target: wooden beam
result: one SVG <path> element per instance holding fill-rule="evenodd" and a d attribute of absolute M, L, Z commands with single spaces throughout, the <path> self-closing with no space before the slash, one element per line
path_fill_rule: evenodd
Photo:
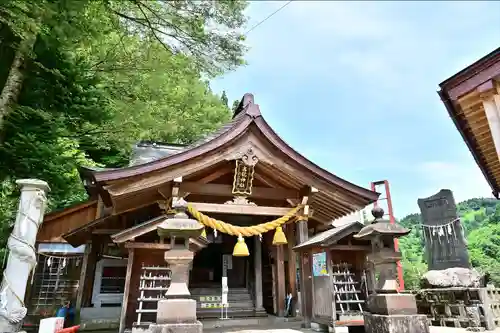
<path fill-rule="evenodd" d="M 312 270 L 311 255 L 310 251 L 306 251 L 300 254 L 300 279 L 301 301 L 301 312 L 303 320 L 303 328 L 310 328 L 312 319 L 312 299 L 313 295 L 312 284 Z M 296 222 L 298 245 L 308 240 L 308 226 L 307 221 Z"/>
<path fill-rule="evenodd" d="M 273 207 L 265 206 L 249 205 L 227 204 L 214 204 L 210 203 L 190 202 L 189 204 L 197 210 L 201 212 L 221 213 L 228 214 L 253 215 L 276 216 L 282 216 L 290 212 L 291 207 Z"/>
<path fill-rule="evenodd" d="M 226 167 L 225 168 L 219 169 L 208 175 L 204 177 L 197 181 L 197 182 L 205 184 L 205 183 L 209 183 L 218 178 L 219 178 L 233 170 L 232 168 Z"/>
<path fill-rule="evenodd" d="M 365 251 L 369 252 L 371 251 L 371 247 L 370 246 L 356 245 L 333 245 L 328 247 L 328 250 L 339 251 Z"/>
<path fill-rule="evenodd" d="M 164 250 L 168 250 L 172 249 L 170 244 L 152 243 L 134 242 L 126 242 L 125 244 L 125 248 L 130 249 L 137 249 Z"/>
<path fill-rule="evenodd" d="M 84 252 L 84 255 L 81 268 L 78 289 L 76 299 L 75 309 L 78 317 L 77 319 L 77 323 L 80 323 L 80 313 L 82 306 L 83 301 L 85 280 L 87 274 L 90 252 L 91 254 L 91 246 L 90 244 L 86 244 Z"/>
<path fill-rule="evenodd" d="M 180 188 L 182 193 L 186 193 L 219 196 L 226 196 L 230 197 L 233 196 L 232 191 L 232 186 L 223 184 L 206 184 L 198 182 L 186 182 L 181 184 Z M 282 189 L 259 187 L 252 187 L 252 194 L 248 197 L 275 200 L 282 200 L 292 198 L 299 198 L 299 192 L 297 191 L 286 189 Z"/>
<path fill-rule="evenodd" d="M 112 235 L 111 238 L 115 243 L 123 243 L 134 239 L 140 236 L 153 231 L 156 230 L 157 226 L 163 222 L 168 217 L 165 215 L 161 215 L 161 216 L 154 218 L 139 225 L 129 228 Z"/>
<path fill-rule="evenodd" d="M 303 215 L 307 217 L 310 213 L 308 204 L 309 200 L 314 194 L 318 192 L 319 191 L 315 188 L 311 186 L 307 186 L 303 188 L 302 189 L 300 193 L 302 197 L 301 202 L 302 205 L 304 206 L 303 211 Z"/>
<path fill-rule="evenodd" d="M 101 239 L 95 236 L 91 236 L 91 243 L 87 243 L 86 246 L 90 248 L 87 265 L 91 269 L 86 269 L 84 281 L 84 284 L 79 288 L 83 289 L 82 294 L 82 307 L 89 306 L 91 304 L 92 294 L 92 289 L 94 284 L 95 274 L 95 266 L 98 260 L 102 247 L 102 243 Z"/>
<path fill-rule="evenodd" d="M 254 268 L 255 284 L 254 282 L 255 305 L 256 311 L 263 311 L 263 292 L 262 269 L 262 244 L 258 236 L 253 236 L 254 244 Z"/>
<path fill-rule="evenodd" d="M 174 179 L 173 182 L 172 188 L 171 195 L 174 201 L 178 198 L 182 181 L 182 177 L 178 177 Z"/>
<path fill-rule="evenodd" d="M 96 229 L 92 231 L 92 234 L 101 235 L 109 235 L 117 233 L 123 230 L 121 229 Z"/>
<path fill-rule="evenodd" d="M 134 256 L 135 251 L 134 248 L 129 248 L 129 251 L 127 264 L 127 268 L 125 280 L 125 284 L 124 293 L 121 312 L 120 319 L 119 329 L 119 333 L 123 333 L 125 331 L 126 317 L 128 302 L 130 291 L 130 286 Z"/>
<path fill-rule="evenodd" d="M 141 249 L 156 250 L 160 250 L 167 251 L 171 249 L 171 243 L 155 243 L 133 242 L 126 242 L 124 244 L 125 248 L 132 249 Z M 189 249 L 194 252 L 196 252 L 207 246 L 209 244 L 194 238 L 189 238 Z"/>
<path fill-rule="evenodd" d="M 331 319 L 333 324 L 334 330 L 335 328 L 335 322 L 337 318 L 336 307 L 336 301 L 335 297 L 336 297 L 334 288 L 335 282 L 334 284 L 335 279 L 333 271 L 332 255 L 331 250 L 327 250 L 326 252 L 327 268 L 328 273 L 330 282 L 328 286 L 331 299 Z"/>

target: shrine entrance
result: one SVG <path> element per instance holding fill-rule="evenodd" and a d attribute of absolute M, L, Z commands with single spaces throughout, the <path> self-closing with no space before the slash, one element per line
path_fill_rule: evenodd
<path fill-rule="evenodd" d="M 189 289 L 193 298 L 198 301 L 198 307 L 197 314 L 199 318 L 211 318 L 220 316 L 220 310 L 222 306 L 222 277 L 227 275 L 228 291 L 228 313 L 233 317 L 250 317 L 256 315 L 255 300 L 255 280 L 254 251 L 250 251 L 250 256 L 244 257 L 237 257 L 233 256 L 233 251 L 236 241 L 236 237 L 220 233 L 215 235 L 211 230 L 207 232 L 207 239 L 211 240 L 207 246 L 195 254 L 189 280 Z M 266 315 L 262 308 L 257 314 L 260 315 Z"/>
<path fill-rule="evenodd" d="M 246 288 L 249 284 L 249 268 L 252 254 L 248 257 L 234 257 L 231 255 L 237 238 L 219 233 L 215 238 L 213 234 L 208 236 L 211 241 L 208 246 L 196 253 L 193 261 L 193 265 L 190 273 L 189 288 L 213 288 L 220 289 L 221 287 L 223 272 L 225 266 L 228 279 L 228 288 Z"/>

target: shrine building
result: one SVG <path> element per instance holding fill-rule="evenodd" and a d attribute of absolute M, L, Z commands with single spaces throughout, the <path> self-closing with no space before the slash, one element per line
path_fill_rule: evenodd
<path fill-rule="evenodd" d="M 315 274 L 311 256 L 318 249 L 328 246 L 329 267 L 352 267 L 348 274 L 349 280 L 346 285 L 359 285 L 366 254 L 371 248 L 351 238 L 364 225 L 356 221 L 333 227 L 330 222 L 360 210 L 377 200 L 378 193 L 356 185 L 342 179 L 311 162 L 287 145 L 266 122 L 251 94 L 245 94 L 231 120 L 217 131 L 188 146 L 150 143 L 136 145 L 129 167 L 113 169 L 81 168 L 81 178 L 89 196 L 89 201 L 46 215 L 37 237 L 38 265 L 27 295 L 28 314 L 34 321 L 51 313 L 65 301 L 71 301 L 81 322 L 113 322 L 121 333 L 134 327 L 144 327 L 155 321 L 157 301 L 163 298 L 170 282 L 170 273 L 163 256 L 171 245 L 170 240 L 159 237 L 156 227 L 173 215 L 172 204 L 174 200 L 186 200 L 188 215 L 205 226 L 202 236 L 189 239 L 189 247 L 195 254 L 188 280 L 189 291 L 197 303 L 197 316 L 202 320 L 220 317 L 222 276 L 228 277 L 228 316 L 234 318 L 298 315 L 310 322 L 316 313 L 332 311 L 332 299 L 322 302 L 321 289 L 314 289 L 315 276 L 325 276 L 325 262 Z M 362 310 L 362 293 L 357 286 L 345 294 L 360 293 L 358 301 L 345 301 Z M 293 299 L 293 311 L 288 308 L 286 298 L 290 294 Z"/>
<path fill-rule="evenodd" d="M 449 114 L 492 190 L 494 196 L 499 200 L 500 186 L 500 47 L 459 72 L 440 84 L 439 94 Z"/>

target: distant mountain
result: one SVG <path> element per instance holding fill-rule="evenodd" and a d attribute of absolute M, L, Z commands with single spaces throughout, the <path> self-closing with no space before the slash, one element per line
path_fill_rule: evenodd
<path fill-rule="evenodd" d="M 481 271 L 490 273 L 493 282 L 500 287 L 500 201 L 489 198 L 474 198 L 458 203 L 457 208 L 468 243 L 468 248 L 472 265 Z M 412 232 L 406 237 L 401 238 L 399 244 L 404 258 L 403 262 L 405 285 L 406 289 L 417 289 L 420 276 L 427 271 L 427 265 L 425 261 L 424 248 L 424 243 L 422 237 L 422 231 L 420 226 L 422 222 L 420 214 L 411 214 L 406 216 L 398 221 L 402 225 L 412 229 Z"/>

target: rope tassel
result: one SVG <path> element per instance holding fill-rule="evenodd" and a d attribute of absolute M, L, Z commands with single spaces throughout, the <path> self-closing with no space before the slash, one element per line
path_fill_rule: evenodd
<path fill-rule="evenodd" d="M 249 256 L 249 252 L 248 247 L 245 242 L 244 238 L 240 235 L 238 236 L 238 240 L 234 248 L 233 252 L 233 256 L 238 257 L 240 257 Z"/>
<path fill-rule="evenodd" d="M 258 236 L 260 240 L 263 233 L 273 230 L 276 230 L 273 240 L 273 245 L 278 245 L 287 244 L 287 240 L 281 226 L 288 222 L 304 205 L 299 205 L 291 210 L 283 216 L 275 220 L 269 222 L 247 227 L 237 226 L 212 218 L 198 211 L 192 206 L 188 204 L 187 209 L 190 214 L 199 222 L 206 227 L 212 228 L 215 231 L 219 231 L 234 236 L 238 236 L 238 240 L 233 251 L 233 256 L 239 257 L 244 256 L 249 256 L 249 251 L 247 246 L 243 237 L 247 237 Z"/>
<path fill-rule="evenodd" d="M 285 235 L 283 231 L 281 226 L 280 226 L 276 228 L 275 233 L 273 239 L 273 245 L 283 245 L 288 243 Z"/>
<path fill-rule="evenodd" d="M 263 233 L 274 230 L 286 223 L 295 215 L 302 206 L 302 204 L 292 209 L 285 215 L 275 220 L 257 225 L 245 227 L 233 225 L 210 217 L 200 212 L 190 205 L 188 203 L 187 209 L 190 214 L 203 225 L 227 234 L 234 236 L 240 236 L 246 237 L 257 236 Z"/>

